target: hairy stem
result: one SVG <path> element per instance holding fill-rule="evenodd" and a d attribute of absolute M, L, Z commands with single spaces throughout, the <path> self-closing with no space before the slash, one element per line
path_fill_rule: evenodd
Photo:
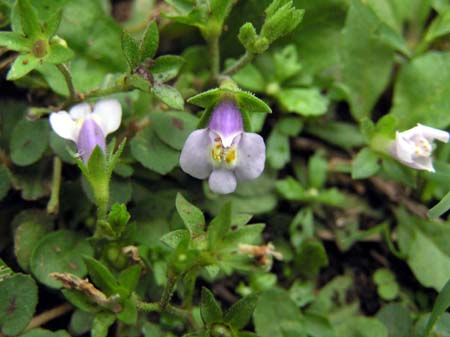
<path fill-rule="evenodd" d="M 235 63 L 223 71 L 222 76 L 230 76 L 236 73 L 252 61 L 254 57 L 254 54 L 247 52 L 239 58 Z"/>
<path fill-rule="evenodd" d="M 66 65 L 61 63 L 56 65 L 59 71 L 60 71 L 64 78 L 69 91 L 70 98 L 68 99 L 72 100 L 76 97 L 76 93 L 72 78 L 72 76 L 67 66 Z"/>
<path fill-rule="evenodd" d="M 169 304 L 170 299 L 172 295 L 176 285 L 176 283 L 178 280 L 178 276 L 176 275 L 169 275 L 166 286 L 165 286 L 160 302 L 160 307 L 161 311 L 164 311 Z"/>
<path fill-rule="evenodd" d="M 218 78 L 220 70 L 220 56 L 219 39 L 219 35 L 213 35 L 207 40 L 208 46 L 210 59 L 211 71 L 211 77 L 214 81 Z"/>
<path fill-rule="evenodd" d="M 57 214 L 59 210 L 59 196 L 61 184 L 62 163 L 59 157 L 55 156 L 53 160 L 53 174 L 51 191 L 51 195 L 49 201 L 47 205 L 47 213 L 52 214 Z"/>

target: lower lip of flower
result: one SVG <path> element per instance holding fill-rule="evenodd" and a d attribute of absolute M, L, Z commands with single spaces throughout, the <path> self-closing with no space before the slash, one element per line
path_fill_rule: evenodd
<path fill-rule="evenodd" d="M 221 142 L 220 138 L 215 141 L 211 148 L 211 157 L 213 164 L 217 167 L 224 166 L 230 169 L 235 167 L 237 162 L 237 150 L 235 145 L 228 147 L 224 147 Z"/>

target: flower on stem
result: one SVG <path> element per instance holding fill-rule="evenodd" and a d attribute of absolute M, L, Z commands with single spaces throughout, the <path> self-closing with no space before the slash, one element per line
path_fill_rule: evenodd
<path fill-rule="evenodd" d="M 230 100 L 224 100 L 214 108 L 207 128 L 196 130 L 191 133 L 185 143 L 180 156 L 180 165 L 183 171 L 198 179 L 205 179 L 209 176 L 209 185 L 212 191 L 221 194 L 227 194 L 232 192 L 236 189 L 237 181 L 256 179 L 264 171 L 265 157 L 265 146 L 263 138 L 255 133 L 244 132 L 242 116 L 234 102 Z"/>
<path fill-rule="evenodd" d="M 405 165 L 420 170 L 435 172 L 432 162 L 431 156 L 433 148 L 433 142 L 435 139 L 447 143 L 449 140 L 449 133 L 445 131 L 426 126 L 417 123 L 417 126 L 403 132 L 396 132 L 396 137 L 390 148 L 391 155 Z"/>
<path fill-rule="evenodd" d="M 117 130 L 120 126 L 122 111 L 120 103 L 116 99 L 98 100 L 92 111 L 90 103 L 81 103 L 74 106 L 68 112 L 62 111 L 51 113 L 49 120 L 53 131 L 61 137 L 65 139 L 71 140 L 76 143 L 78 151 L 84 162 L 88 161 L 93 150 L 98 146 L 105 152 L 106 148 L 106 143 L 105 139 L 107 135 Z"/>

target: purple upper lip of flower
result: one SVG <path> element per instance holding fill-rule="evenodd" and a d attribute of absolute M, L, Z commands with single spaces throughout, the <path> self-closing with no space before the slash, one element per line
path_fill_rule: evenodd
<path fill-rule="evenodd" d="M 236 188 L 238 181 L 255 179 L 263 172 L 265 161 L 265 146 L 263 138 L 258 134 L 244 132 L 241 112 L 232 101 L 222 101 L 214 109 L 207 128 L 193 131 L 186 141 L 180 156 L 180 165 L 183 171 L 199 179 L 209 178 L 209 185 L 212 191 L 222 194 L 232 193 Z"/>
<path fill-rule="evenodd" d="M 233 138 L 244 131 L 243 125 L 242 116 L 240 112 L 236 106 L 232 101 L 223 101 L 216 106 L 213 112 L 208 125 L 209 129 L 216 132 L 222 139 L 225 147 L 231 145 L 231 142 L 226 141 Z"/>

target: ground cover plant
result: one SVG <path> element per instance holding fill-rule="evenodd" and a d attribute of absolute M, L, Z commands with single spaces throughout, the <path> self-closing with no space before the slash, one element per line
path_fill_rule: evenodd
<path fill-rule="evenodd" d="M 450 124 L 450 2 L 443 0 L 0 0 L 0 336 L 252 337 L 450 337 L 450 221 L 450 150 L 448 129 Z"/>

